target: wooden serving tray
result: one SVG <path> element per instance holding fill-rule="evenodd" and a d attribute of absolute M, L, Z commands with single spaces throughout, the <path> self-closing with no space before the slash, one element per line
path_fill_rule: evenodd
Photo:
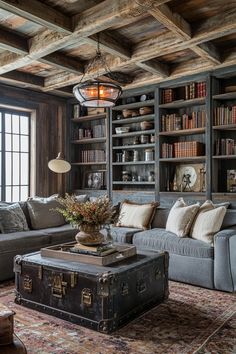
<path fill-rule="evenodd" d="M 133 256 L 136 255 L 136 248 L 134 245 L 114 244 L 115 249 L 116 248 L 117 252 L 104 256 L 96 256 L 92 255 L 84 254 L 73 253 L 69 251 L 74 245 L 75 247 L 76 242 L 69 242 L 71 243 L 66 243 L 53 246 L 46 247 L 41 249 L 41 256 L 46 257 L 60 259 L 75 262 L 79 262 L 102 266 L 106 266 L 120 261 Z"/>

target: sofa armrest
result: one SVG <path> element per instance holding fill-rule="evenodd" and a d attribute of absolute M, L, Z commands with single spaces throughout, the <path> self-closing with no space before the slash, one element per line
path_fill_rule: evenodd
<path fill-rule="evenodd" d="M 214 238 L 215 249 L 214 264 L 214 280 L 215 288 L 220 290 L 227 291 L 231 292 L 236 291 L 236 228 L 232 227 L 221 231 L 216 234 Z"/>

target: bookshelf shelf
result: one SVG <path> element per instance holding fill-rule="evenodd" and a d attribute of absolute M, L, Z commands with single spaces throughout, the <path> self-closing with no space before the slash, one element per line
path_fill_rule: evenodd
<path fill-rule="evenodd" d="M 115 138 L 132 137 L 138 135 L 142 135 L 153 134 L 155 133 L 155 129 L 150 129 L 152 130 L 146 130 L 140 131 L 140 130 L 127 133 L 117 134 L 113 134 L 112 137 Z"/>
<path fill-rule="evenodd" d="M 236 130 L 236 124 L 230 124 L 226 125 L 221 125 L 213 126 L 213 130 Z"/>
<path fill-rule="evenodd" d="M 113 111 L 120 111 L 124 109 L 128 109 L 139 108 L 147 106 L 153 106 L 154 104 L 154 99 L 145 101 L 137 102 L 136 102 L 128 104 L 120 105 L 113 107 Z"/>
<path fill-rule="evenodd" d="M 136 162 L 131 161 L 127 162 L 113 162 L 114 167 L 115 166 L 130 165 L 150 165 L 155 163 L 155 161 L 138 161 Z"/>
<path fill-rule="evenodd" d="M 113 150 L 130 150 L 137 149 L 150 148 L 154 148 L 155 146 L 154 142 L 149 144 L 143 144 L 131 145 L 127 145 L 113 146 Z"/>
<path fill-rule="evenodd" d="M 72 118 L 71 121 L 75 123 L 79 123 L 91 121 L 103 119 L 106 119 L 106 113 L 102 113 L 102 114 L 91 115 L 83 116 L 76 118 Z"/>
<path fill-rule="evenodd" d="M 215 155 L 214 154 L 213 159 L 236 159 L 236 155 Z"/>
<path fill-rule="evenodd" d="M 196 98 L 188 100 L 181 99 L 181 100 L 170 102 L 172 103 L 167 103 L 161 104 L 160 103 L 159 108 L 172 109 L 192 106 L 197 105 L 204 105 L 206 101 L 205 97 L 201 98 Z"/>
<path fill-rule="evenodd" d="M 187 192 L 181 191 L 183 192 L 179 191 L 160 191 L 160 195 L 163 197 L 168 196 L 177 196 L 175 197 L 179 196 L 182 197 L 183 195 L 183 194 L 187 196 L 194 196 L 196 195 L 205 196 L 205 192 Z"/>
<path fill-rule="evenodd" d="M 146 121 L 154 120 L 155 115 L 153 114 L 149 114 L 151 115 L 142 115 L 134 117 L 121 119 L 116 119 L 112 121 L 112 124 L 116 124 L 119 125 L 133 123 L 139 122 Z"/>
<path fill-rule="evenodd" d="M 236 92 L 228 92 L 230 93 L 225 93 L 214 95 L 213 94 L 213 99 L 218 100 L 227 100 L 236 99 Z"/>
<path fill-rule="evenodd" d="M 206 160 L 206 156 L 198 156 L 194 157 L 190 157 L 174 158 L 160 158 L 160 162 L 175 162 L 173 163 L 178 162 L 199 162 L 204 161 Z"/>
<path fill-rule="evenodd" d="M 104 162 L 75 162 L 71 163 L 72 165 L 77 166 L 85 166 L 100 165 L 106 165 L 106 164 L 105 160 Z"/>
<path fill-rule="evenodd" d="M 113 185 L 141 185 L 139 186 L 144 185 L 155 185 L 155 182 L 142 181 L 138 182 L 140 181 L 126 181 L 128 182 L 120 181 L 113 181 Z"/>
<path fill-rule="evenodd" d="M 168 131 L 160 132 L 159 135 L 162 136 L 178 136 L 191 135 L 200 134 L 204 134 L 206 130 L 205 128 L 195 128 L 193 129 L 188 129 L 172 131 Z"/>
<path fill-rule="evenodd" d="M 106 141 L 106 137 L 101 137 L 103 138 L 91 138 L 76 140 L 72 140 L 71 143 L 74 144 L 89 144 L 100 143 L 104 143 Z"/>

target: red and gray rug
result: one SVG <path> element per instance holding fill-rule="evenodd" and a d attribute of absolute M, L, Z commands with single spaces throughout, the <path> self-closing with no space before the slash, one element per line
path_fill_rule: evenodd
<path fill-rule="evenodd" d="M 7 306 L 16 312 L 15 321 L 15 332 L 25 344 L 29 354 L 160 354 L 225 354 L 236 353 L 236 294 L 232 294 L 209 290 L 184 284 L 170 282 L 170 296 L 168 301 L 151 310 L 111 335 L 104 335 L 53 317 L 25 308 L 14 303 L 14 288 L 11 284 L 0 287 L 0 303 Z"/>

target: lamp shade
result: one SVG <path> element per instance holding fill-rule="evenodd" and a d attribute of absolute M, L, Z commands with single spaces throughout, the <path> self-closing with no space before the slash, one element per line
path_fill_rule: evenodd
<path fill-rule="evenodd" d="M 56 159 L 53 159 L 48 162 L 48 168 L 52 171 L 56 173 L 65 173 L 70 171 L 71 167 L 70 163 L 62 158 L 61 153 L 59 153 Z"/>
<path fill-rule="evenodd" d="M 112 83 L 95 80 L 90 80 L 83 83 L 77 85 L 73 88 L 73 92 L 75 96 L 82 106 L 89 107 L 110 107 L 114 106 L 116 101 L 120 96 L 122 92 L 121 87 L 117 85 Z"/>

